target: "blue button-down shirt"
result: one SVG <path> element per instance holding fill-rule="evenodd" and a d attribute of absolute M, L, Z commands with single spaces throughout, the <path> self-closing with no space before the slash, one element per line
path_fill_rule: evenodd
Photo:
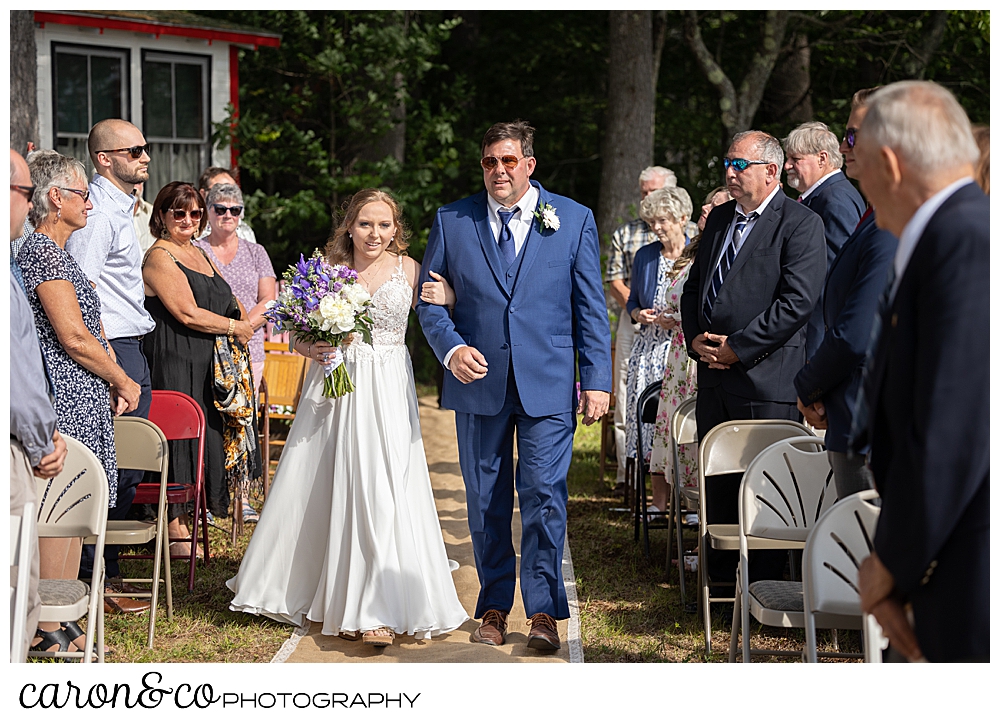
<path fill-rule="evenodd" d="M 29 302 L 12 269 L 10 280 L 10 359 L 17 362 L 10 365 L 10 434 L 20 442 L 32 466 L 37 466 L 43 457 L 54 450 L 52 439 L 56 426 L 56 414 L 47 392 L 49 387 L 44 368 L 32 311 Z"/>
<path fill-rule="evenodd" d="M 124 193 L 108 180 L 95 173 L 89 187 L 94 208 L 89 214 L 87 225 L 71 234 L 65 248 L 76 260 L 90 281 L 95 284 L 102 306 L 102 321 L 108 339 L 142 336 L 155 329 L 155 322 L 143 306 L 145 297 L 141 269 L 141 252 L 133 224 L 133 205 L 136 197 Z"/>

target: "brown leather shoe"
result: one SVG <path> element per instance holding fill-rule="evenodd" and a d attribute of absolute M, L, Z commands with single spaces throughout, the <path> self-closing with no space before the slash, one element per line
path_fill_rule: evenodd
<path fill-rule="evenodd" d="M 148 594 L 151 589 L 138 587 L 124 581 L 120 578 L 107 578 L 106 583 L 106 589 L 110 589 L 117 593 L 127 593 L 129 594 L 144 593 Z"/>
<path fill-rule="evenodd" d="M 151 604 L 149 600 L 137 600 L 128 598 L 112 596 L 116 591 L 106 587 L 104 601 L 104 610 L 105 614 L 120 614 L 139 613 L 150 609 Z"/>
<path fill-rule="evenodd" d="M 480 626 L 473 634 L 473 640 L 476 642 L 494 646 L 500 646 L 504 644 L 507 625 L 508 612 L 496 610 L 487 610 L 484 615 Z"/>
<path fill-rule="evenodd" d="M 544 613 L 536 613 L 529 620 L 531 626 L 528 638 L 527 647 L 538 650 L 551 651 L 560 649 L 561 645 L 557 629 L 557 621 L 551 616 Z"/>

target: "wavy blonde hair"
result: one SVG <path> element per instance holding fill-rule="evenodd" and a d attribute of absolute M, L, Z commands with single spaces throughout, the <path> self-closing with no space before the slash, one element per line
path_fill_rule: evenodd
<path fill-rule="evenodd" d="M 387 250 L 397 255 L 405 255 L 411 233 L 403 220 L 400 205 L 392 195 L 385 191 L 374 188 L 367 188 L 356 192 L 344 206 L 342 220 L 331 236 L 325 248 L 325 253 L 329 261 L 334 264 L 345 264 L 353 268 L 353 256 L 354 246 L 349 234 L 350 229 L 356 221 L 361 209 L 370 203 L 382 201 L 391 208 L 396 232 Z"/>

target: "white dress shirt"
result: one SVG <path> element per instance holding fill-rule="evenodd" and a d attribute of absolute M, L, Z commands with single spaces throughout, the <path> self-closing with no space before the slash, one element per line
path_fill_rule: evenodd
<path fill-rule="evenodd" d="M 818 180 L 799 196 L 799 201 L 803 201 L 826 181 L 836 174 L 841 172 L 840 169 L 836 169 L 825 175 Z"/>
<path fill-rule="evenodd" d="M 712 267 L 714 275 L 721 259 L 726 250 L 732 242 L 733 234 L 740 213 L 746 216 L 755 212 L 758 214 L 755 218 L 748 220 L 734 252 L 738 254 L 752 230 L 759 217 L 771 201 L 780 190 L 781 186 L 777 184 L 775 188 L 753 212 L 746 212 L 738 202 L 736 212 L 727 232 L 725 240 L 721 247 L 718 255 Z"/>
<path fill-rule="evenodd" d="M 890 304 L 894 297 L 913 252 L 928 223 L 934 214 L 947 199 L 964 186 L 974 182 L 972 177 L 967 176 L 956 181 L 943 189 L 922 204 L 917 210 L 906 225 L 900 235 L 894 261 L 894 281 L 889 296 Z"/>
<path fill-rule="evenodd" d="M 516 203 L 509 207 L 504 207 L 487 193 L 488 212 L 488 219 L 495 241 L 499 245 L 499 236 L 503 225 L 498 214 L 498 210 L 518 210 L 508 223 L 508 227 L 512 234 L 515 246 L 515 254 L 519 253 L 530 231 L 531 225 L 535 218 L 533 214 L 537 208 L 539 195 L 538 189 L 530 183 L 528 189 Z M 450 362 L 453 354 L 465 344 L 453 347 L 446 355 L 443 361 L 444 367 L 450 370 Z"/>

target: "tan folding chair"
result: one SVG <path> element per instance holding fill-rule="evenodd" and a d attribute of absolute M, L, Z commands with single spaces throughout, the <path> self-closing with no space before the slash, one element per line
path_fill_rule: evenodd
<path fill-rule="evenodd" d="M 750 616 L 767 625 L 782 627 L 802 627 L 802 582 L 766 579 L 749 584 L 749 549 L 771 549 L 802 550 L 813 524 L 837 501 L 833 473 L 823 444 L 815 435 L 809 435 L 780 441 L 766 448 L 753 460 L 742 478 L 739 501 L 739 541 L 740 557 L 735 594 L 729 661 L 736 662 L 737 642 L 742 631 L 743 662 L 750 663 L 750 655 L 800 655 L 799 651 L 767 650 L 752 650 L 750 646 Z"/>
<path fill-rule="evenodd" d="M 278 419 L 290 421 L 294 419 L 308 365 L 308 359 L 298 354 L 283 353 L 265 350 L 265 359 L 264 376 L 267 386 L 269 406 L 281 406 L 291 408 L 291 412 L 268 412 L 268 420 Z M 286 439 L 273 439 L 268 444 L 283 449 Z M 265 459 L 264 464 L 270 465 L 270 461 Z"/>
<path fill-rule="evenodd" d="M 807 436 L 812 433 L 800 423 L 788 420 L 740 420 L 723 423 L 710 430 L 699 443 L 698 493 L 699 499 L 699 550 L 698 569 L 700 592 L 699 600 L 703 615 L 706 655 L 711 654 L 711 626 L 710 605 L 714 602 L 733 602 L 735 597 L 715 597 L 711 595 L 706 565 L 708 546 L 720 550 L 739 551 L 739 524 L 708 524 L 706 513 L 706 478 L 722 474 L 743 473 L 755 457 L 765 448 L 776 442 L 790 437 Z"/>
<path fill-rule="evenodd" d="M 679 581 L 682 607 L 686 608 L 686 587 L 684 571 L 683 521 L 682 507 L 694 508 L 698 506 L 699 497 L 697 488 L 685 488 L 681 483 L 679 455 L 679 445 L 697 444 L 697 427 L 696 414 L 697 396 L 692 396 L 682 401 L 675 410 L 670 421 L 670 444 L 673 461 L 673 479 L 666 482 L 672 486 L 670 525 L 676 529 Z M 666 562 L 668 574 L 672 558 L 671 542 L 672 538 L 672 531 L 668 529 L 668 544 Z"/>
<path fill-rule="evenodd" d="M 24 662 L 27 611 L 35 525 L 35 506 L 33 502 L 25 502 L 20 515 L 10 515 L 10 561 L 12 585 L 10 591 L 10 626 L 11 636 L 10 647 L 11 653 L 10 662 L 17 663 Z"/>
<path fill-rule="evenodd" d="M 116 455 L 119 468 L 160 472 L 159 496 L 155 523 L 135 520 L 108 520 L 107 544 L 134 546 L 143 545 L 155 539 L 152 576 L 148 578 L 123 578 L 124 582 L 150 584 L 150 592 L 116 593 L 119 597 L 151 599 L 146 646 L 153 648 L 156 615 L 158 602 L 159 583 L 164 582 L 167 601 L 167 619 L 172 620 L 172 596 L 169 547 L 167 543 L 167 497 L 169 452 L 166 437 L 154 423 L 138 417 L 116 417 L 114 421 Z M 165 566 L 161 577 L 161 557 Z"/>
<path fill-rule="evenodd" d="M 862 614 L 857 580 L 859 565 L 872 553 L 872 542 L 880 510 L 874 503 L 878 500 L 878 493 L 870 489 L 840 500 L 817 521 L 807 540 L 803 557 L 803 625 L 806 637 L 805 662 L 815 663 L 818 659 L 816 635 L 816 628 L 862 629 L 864 638 L 864 656 L 867 663 L 881 663 L 881 650 L 884 642 L 879 626 L 868 616 Z"/>
<path fill-rule="evenodd" d="M 83 538 L 83 544 L 95 544 L 94 562 L 90 586 L 79 580 L 39 579 L 40 622 L 60 622 L 77 621 L 86 615 L 87 619 L 84 650 L 80 651 L 29 651 L 29 657 L 81 658 L 84 663 L 91 663 L 96 639 L 98 663 L 104 663 L 104 553 L 109 496 L 108 480 L 102 464 L 92 451 L 76 439 L 63 435 L 67 448 L 63 471 L 51 480 L 36 478 L 36 496 L 38 500 L 37 531 L 40 538 Z"/>

